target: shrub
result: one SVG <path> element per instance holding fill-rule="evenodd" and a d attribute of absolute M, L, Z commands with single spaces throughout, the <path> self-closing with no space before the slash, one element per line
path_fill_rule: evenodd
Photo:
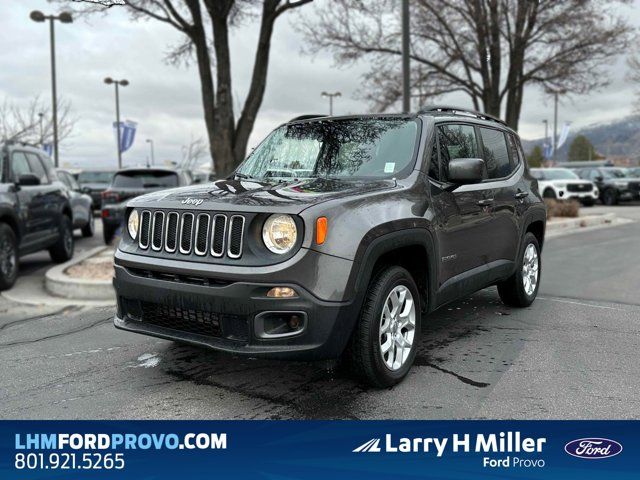
<path fill-rule="evenodd" d="M 547 218 L 549 219 L 553 217 L 569 217 L 574 218 L 579 216 L 580 205 L 578 201 L 573 200 L 565 201 L 560 201 L 549 199 L 545 199 L 545 203 L 547 207 Z"/>

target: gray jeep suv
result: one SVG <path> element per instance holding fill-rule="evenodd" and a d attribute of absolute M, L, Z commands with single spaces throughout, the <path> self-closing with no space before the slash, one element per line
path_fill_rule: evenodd
<path fill-rule="evenodd" d="M 546 214 L 536 181 L 528 172 L 518 136 L 501 121 L 484 114 L 451 107 L 432 107 L 410 115 L 368 115 L 295 119 L 277 128 L 255 149 L 228 180 L 148 194 L 129 201 L 125 212 L 127 227 L 115 256 L 115 286 L 118 303 L 115 326 L 121 329 L 249 356 L 289 359 L 345 359 L 358 375 L 375 386 L 390 386 L 400 381 L 411 367 L 421 335 L 421 323 L 435 308 L 495 284 L 503 301 L 513 307 L 529 306 L 538 292 Z"/>

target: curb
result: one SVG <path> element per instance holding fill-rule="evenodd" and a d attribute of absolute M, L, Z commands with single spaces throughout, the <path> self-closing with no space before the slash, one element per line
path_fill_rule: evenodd
<path fill-rule="evenodd" d="M 56 266 L 49 269 L 45 275 L 45 289 L 51 294 L 56 296 L 74 300 L 115 301 L 115 293 L 113 289 L 111 280 L 99 280 L 72 278 L 64 273 L 69 267 L 76 265 L 93 256 L 105 250 L 110 247 L 100 246 L 87 251 L 65 263 Z"/>
<path fill-rule="evenodd" d="M 560 221 L 548 222 L 546 228 L 547 232 L 559 233 L 560 232 L 578 230 L 582 228 L 598 226 L 608 224 L 614 224 L 617 218 L 615 213 L 608 213 L 601 215 L 596 215 L 574 218 L 565 219 Z"/>

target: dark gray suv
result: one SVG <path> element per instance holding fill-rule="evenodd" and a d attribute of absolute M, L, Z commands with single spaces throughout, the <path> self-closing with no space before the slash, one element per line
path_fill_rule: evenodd
<path fill-rule="evenodd" d="M 434 309 L 486 287 L 497 284 L 501 299 L 510 306 L 526 307 L 535 299 L 539 285 L 546 212 L 534 178 L 528 172 L 518 136 L 500 121 L 484 114 L 448 107 L 432 107 L 410 115 L 370 115 L 295 119 L 277 128 L 257 147 L 228 180 L 144 195 L 128 202 L 126 214 L 127 227 L 115 256 L 115 278 L 118 306 L 115 324 L 118 328 L 238 354 L 285 359 L 345 359 L 356 373 L 375 386 L 388 386 L 400 381 L 411 367 L 420 338 L 422 320 Z"/>

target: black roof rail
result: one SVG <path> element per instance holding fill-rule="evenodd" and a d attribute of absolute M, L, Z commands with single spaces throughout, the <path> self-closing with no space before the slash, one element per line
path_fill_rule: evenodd
<path fill-rule="evenodd" d="M 313 119 L 318 118 L 327 117 L 327 115 L 321 114 L 307 114 L 303 115 L 300 115 L 288 121 L 290 122 L 299 121 Z"/>
<path fill-rule="evenodd" d="M 421 108 L 418 113 L 421 114 L 433 112 L 449 112 L 454 113 L 459 112 L 465 114 L 474 116 L 480 119 L 494 121 L 507 126 L 506 122 L 505 122 L 497 117 L 488 114 L 465 108 L 447 105 L 434 105 Z"/>

